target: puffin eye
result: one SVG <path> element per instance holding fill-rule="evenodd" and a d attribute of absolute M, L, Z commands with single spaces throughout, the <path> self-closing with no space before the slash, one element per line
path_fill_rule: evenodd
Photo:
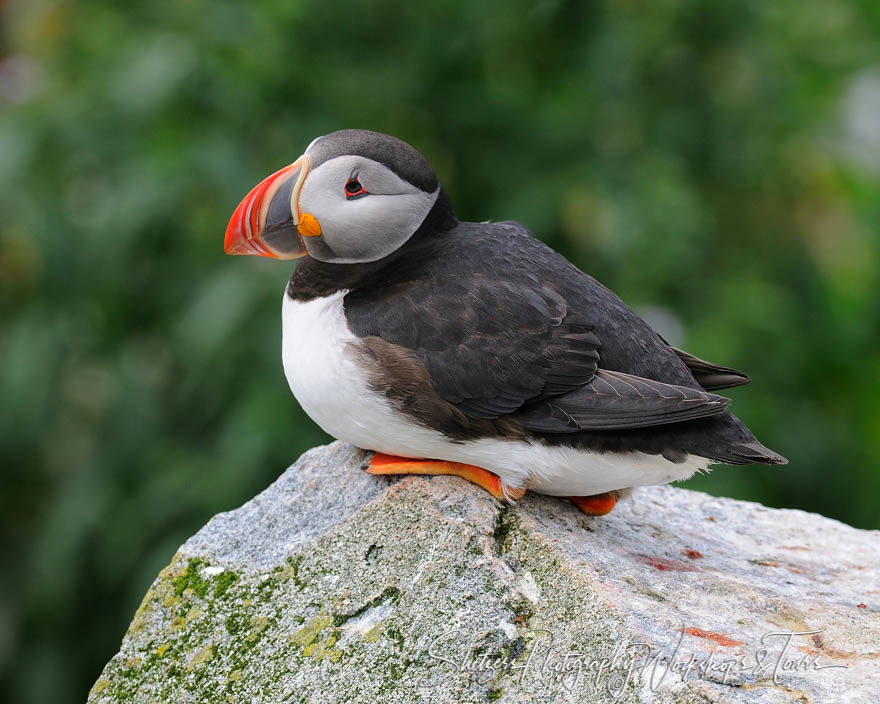
<path fill-rule="evenodd" d="M 344 188 L 346 197 L 347 200 L 352 200 L 369 194 L 363 187 L 357 178 L 357 175 L 349 178 Z"/>

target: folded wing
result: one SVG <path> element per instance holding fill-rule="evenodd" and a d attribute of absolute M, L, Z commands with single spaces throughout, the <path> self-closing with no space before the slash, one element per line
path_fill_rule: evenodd
<path fill-rule="evenodd" d="M 603 430 L 636 428 L 674 423 L 714 415 L 723 411 L 729 403 L 729 399 L 703 391 L 659 382 L 618 372 L 598 370 L 591 380 L 576 390 L 557 397 L 530 404 L 517 415 L 525 428 L 534 432 L 567 433 L 585 430 Z"/>
<path fill-rule="evenodd" d="M 673 350 L 687 366 L 693 375 L 703 388 L 707 390 L 719 390 L 749 384 L 750 378 L 745 374 L 733 369 L 708 362 L 678 348 L 672 347 Z"/>
<path fill-rule="evenodd" d="M 383 290 L 381 307 L 355 293 L 345 299 L 346 313 L 352 330 L 361 337 L 376 337 L 395 347 L 387 349 L 383 388 L 392 389 L 419 377 L 429 384 L 431 393 L 469 418 L 488 420 L 510 418 L 528 431 L 552 433 L 635 428 L 673 423 L 709 416 L 724 411 L 729 400 L 701 389 L 669 384 L 617 371 L 600 369 L 601 343 L 591 322 L 569 307 L 565 299 L 549 285 L 536 281 L 510 283 L 482 273 L 404 282 Z M 407 377 L 395 385 L 392 358 L 407 359 Z M 418 363 L 425 373 L 413 373 L 411 362 Z"/>

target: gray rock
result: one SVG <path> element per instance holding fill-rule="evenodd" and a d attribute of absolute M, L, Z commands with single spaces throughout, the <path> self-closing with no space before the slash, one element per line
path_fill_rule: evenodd
<path fill-rule="evenodd" d="M 149 589 L 120 647 L 90 692 L 89 702 L 706 702 L 805 702 L 867 704 L 880 700 L 880 535 L 797 510 L 777 510 L 670 487 L 640 489 L 605 518 L 586 517 L 565 501 L 531 494 L 516 506 L 503 506 L 480 489 L 451 477 L 375 478 L 361 471 L 368 454 L 336 442 L 307 453 L 262 494 L 235 511 L 218 515 L 183 546 Z"/>

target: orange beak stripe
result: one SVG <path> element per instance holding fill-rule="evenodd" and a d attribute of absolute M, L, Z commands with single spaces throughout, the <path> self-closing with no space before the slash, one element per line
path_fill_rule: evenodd
<path fill-rule="evenodd" d="M 267 219 L 272 201 L 280 189 L 298 169 L 299 173 L 290 197 L 289 211 L 295 227 L 300 218 L 298 201 L 301 188 L 308 170 L 308 158 L 304 155 L 293 163 L 277 171 L 261 181 L 247 194 L 234 211 L 228 225 L 225 236 L 224 247 L 227 254 L 248 254 L 286 259 L 293 258 L 305 254 L 304 247 L 300 244 L 278 248 L 278 223 L 267 225 Z M 268 226 L 271 232 L 265 232 Z"/>

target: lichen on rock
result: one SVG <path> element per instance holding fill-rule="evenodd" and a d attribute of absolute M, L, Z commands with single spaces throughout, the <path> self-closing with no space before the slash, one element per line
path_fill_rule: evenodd
<path fill-rule="evenodd" d="M 218 515 L 182 547 L 148 590 L 121 645 L 90 692 L 90 702 L 574 702 L 748 702 L 833 701 L 843 690 L 857 697 L 880 691 L 880 595 L 880 535 L 798 511 L 781 511 L 668 487 L 642 489 L 604 518 L 588 518 L 561 499 L 529 495 L 516 506 L 502 505 L 481 490 L 453 477 L 376 478 L 362 471 L 365 452 L 335 442 L 307 453 L 268 489 L 236 511 Z"/>

